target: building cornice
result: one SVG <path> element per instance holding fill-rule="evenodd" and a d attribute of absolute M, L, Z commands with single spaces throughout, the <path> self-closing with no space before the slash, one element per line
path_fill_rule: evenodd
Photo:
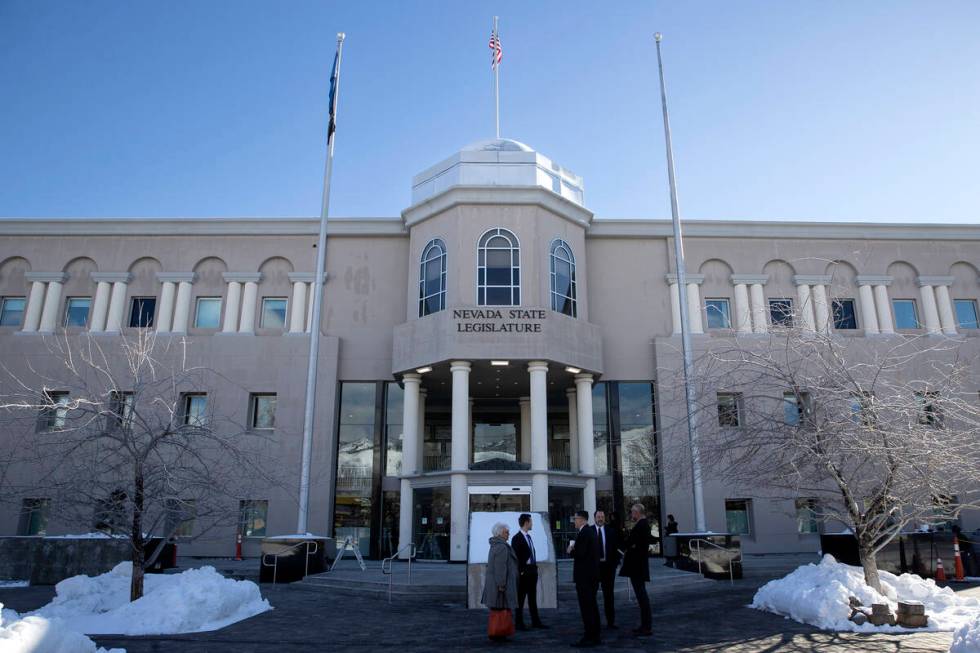
<path fill-rule="evenodd" d="M 741 284 L 752 285 L 757 284 L 766 285 L 769 279 L 769 274 L 730 274 L 730 281 L 734 284 Z"/>
<path fill-rule="evenodd" d="M 951 276 L 919 276 L 917 280 L 920 287 L 928 285 L 933 286 L 951 286 L 955 282 L 955 278 Z"/>
<path fill-rule="evenodd" d="M 689 284 L 696 284 L 698 285 L 703 284 L 705 277 L 703 274 L 685 274 L 685 281 Z M 678 275 L 675 273 L 669 273 L 665 275 L 665 279 L 668 284 L 677 284 Z"/>
<path fill-rule="evenodd" d="M 584 227 L 588 227 L 593 218 L 593 214 L 581 206 L 555 193 L 543 188 L 523 186 L 454 186 L 441 193 L 403 210 L 402 217 L 406 227 L 410 227 L 428 218 L 460 205 L 531 205 L 541 207 Z"/>
<path fill-rule="evenodd" d="M 47 236 L 51 237 L 74 236 L 285 236 L 316 236 L 319 229 L 319 218 L 305 218 L 0 218 L 0 236 Z M 408 236 L 400 218 L 333 218 L 328 220 L 328 237 L 369 236 Z"/>
<path fill-rule="evenodd" d="M 832 275 L 794 275 L 793 280 L 796 285 L 829 285 L 832 281 Z"/>
<path fill-rule="evenodd" d="M 90 277 L 93 281 L 98 282 L 114 283 L 118 282 L 123 283 L 129 283 L 132 279 L 133 275 L 129 272 L 91 272 Z"/>
<path fill-rule="evenodd" d="M 159 282 L 169 282 L 180 283 L 178 282 L 194 283 L 197 276 L 195 272 L 160 272 L 156 274 Z"/>
<path fill-rule="evenodd" d="M 262 272 L 223 272 L 222 276 L 225 282 L 254 283 L 259 283 L 262 279 Z"/>
<path fill-rule="evenodd" d="M 26 272 L 24 276 L 28 282 L 32 282 L 51 283 L 51 282 L 64 283 L 68 278 L 68 274 L 65 272 L 42 272 Z"/>
<path fill-rule="evenodd" d="M 855 280 L 860 285 L 879 285 L 890 286 L 893 280 L 893 277 L 889 275 L 876 275 L 869 274 L 865 275 L 858 275 Z"/>
<path fill-rule="evenodd" d="M 914 223 L 858 223 L 836 222 L 723 220 L 686 220 L 683 225 L 685 238 L 757 238 L 762 239 L 787 238 L 869 240 L 980 240 L 980 225 Z M 644 220 L 596 219 L 591 223 L 586 238 L 609 237 L 645 237 L 668 238 L 673 236 L 671 220 Z"/>
<path fill-rule="evenodd" d="M 311 283 L 314 281 L 315 273 L 311 272 L 292 272 L 287 274 L 289 281 L 294 283 L 299 282 Z M 323 278 L 324 283 L 327 279 L 327 273 L 323 273 Z"/>

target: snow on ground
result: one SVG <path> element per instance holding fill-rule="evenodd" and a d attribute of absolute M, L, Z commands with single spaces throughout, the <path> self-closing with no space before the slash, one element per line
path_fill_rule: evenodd
<path fill-rule="evenodd" d="M 971 622 L 965 624 L 958 629 L 954 634 L 953 641 L 948 653 L 976 653 L 980 652 L 980 616 Z"/>
<path fill-rule="evenodd" d="M 125 653 L 124 649 L 113 649 L 109 650 L 99 647 L 90 639 L 84 635 L 69 629 L 57 619 L 50 620 L 37 616 L 20 617 L 15 611 L 4 609 L 0 603 L 0 653 Z"/>
<path fill-rule="evenodd" d="M 146 574 L 144 584 L 144 596 L 135 602 L 129 602 L 131 562 L 122 562 L 109 572 L 95 577 L 77 576 L 63 580 L 56 585 L 56 597 L 47 605 L 31 614 L 35 616 L 61 619 L 70 629 L 87 634 L 114 634 L 137 635 L 185 633 L 215 630 L 272 609 L 268 601 L 262 598 L 257 584 L 250 581 L 237 581 L 223 577 L 211 566 L 188 570 L 178 574 Z"/>
<path fill-rule="evenodd" d="M 937 631 L 952 631 L 980 617 L 980 599 L 958 597 L 951 588 L 937 586 L 934 581 L 911 574 L 896 575 L 883 571 L 879 572 L 884 596 L 867 586 L 861 568 L 838 563 L 831 555 L 825 555 L 819 564 L 804 565 L 782 578 L 769 582 L 758 590 L 750 607 L 779 614 L 826 630 L 868 632 L 898 632 L 928 630 Z M 929 624 L 926 629 L 909 629 L 896 626 L 874 626 L 869 623 L 860 626 L 849 621 L 850 611 L 848 600 L 852 596 L 858 598 L 865 607 L 875 603 L 888 603 L 894 614 L 898 600 L 918 601 L 924 604 Z M 979 653 L 980 649 L 962 649 Z"/>

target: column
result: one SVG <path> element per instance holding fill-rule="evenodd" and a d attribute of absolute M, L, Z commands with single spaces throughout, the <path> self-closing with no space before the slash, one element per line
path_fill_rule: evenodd
<path fill-rule="evenodd" d="M 520 461 L 531 464 L 532 460 L 531 455 L 532 430 L 531 426 L 530 397 L 519 397 L 521 440 Z"/>
<path fill-rule="evenodd" d="M 941 332 L 940 320 L 933 285 L 919 277 L 920 294 L 923 311 L 924 325 L 926 330 L 929 335 L 939 335 Z"/>
<path fill-rule="evenodd" d="M 92 316 L 90 322 L 90 332 L 100 332 L 104 331 L 106 322 L 109 302 L 109 297 L 111 290 L 111 284 L 106 281 L 98 281 L 92 311 Z"/>
<path fill-rule="evenodd" d="M 548 511 L 548 435 L 547 412 L 547 380 L 548 364 L 543 361 L 531 361 L 528 366 L 530 381 L 531 447 L 532 488 L 531 511 Z"/>
<path fill-rule="evenodd" d="M 797 289 L 799 325 L 805 332 L 811 333 L 815 331 L 815 325 L 814 314 L 811 296 L 810 286 L 805 283 L 801 283 L 797 281 Z"/>
<path fill-rule="evenodd" d="M 222 329 L 222 333 L 237 333 L 240 308 L 241 290 L 241 283 L 233 280 L 228 280 L 226 275 L 227 286 L 227 294 L 225 302 L 225 311 Z"/>
<path fill-rule="evenodd" d="M 734 326 L 738 334 L 748 334 L 752 333 L 752 328 L 748 289 L 746 283 L 734 283 Z"/>
<path fill-rule="evenodd" d="M 471 367 L 468 361 L 452 361 L 451 366 L 452 381 L 451 452 L 451 514 L 450 561 L 466 561 L 468 553 L 468 498 L 466 473 L 469 467 L 470 449 L 469 375 Z"/>
<path fill-rule="evenodd" d="M 580 374 L 575 376 L 577 409 L 578 415 L 577 419 L 579 442 L 579 474 L 594 477 L 587 479 L 583 494 L 584 510 L 588 511 L 590 515 L 595 512 L 596 506 L 594 435 L 592 400 L 592 388 L 593 376 L 589 374 Z"/>
<path fill-rule="evenodd" d="M 38 273 L 27 273 L 25 276 L 28 281 L 31 281 L 31 287 L 25 315 L 24 324 L 22 330 L 24 332 L 34 332 L 38 331 L 41 321 L 41 317 L 47 282 L 40 280 Z"/>
<path fill-rule="evenodd" d="M 768 329 L 768 315 L 763 286 L 768 282 L 768 275 L 748 274 L 739 274 L 730 276 L 732 282 L 736 284 L 745 284 L 749 291 L 749 310 L 751 318 L 751 329 L 754 334 L 766 333 Z"/>
<path fill-rule="evenodd" d="M 402 429 L 402 454 L 400 490 L 399 540 L 398 549 L 405 547 L 412 541 L 412 517 L 414 504 L 410 477 L 417 473 L 416 465 L 418 460 L 419 438 L 418 424 L 419 394 L 421 378 L 419 374 L 404 374 L 403 379 L 404 391 Z M 407 559 L 411 552 L 407 549 L 400 554 L 401 559 Z"/>
<path fill-rule="evenodd" d="M 172 329 L 173 333 L 183 334 L 187 332 L 191 310 L 192 288 L 192 281 L 182 280 L 178 282 Z"/>
<path fill-rule="evenodd" d="M 58 321 L 64 280 L 67 278 L 67 274 L 63 274 L 60 281 L 52 279 L 48 281 L 41 314 L 39 330 L 43 333 L 51 333 L 59 326 Z"/>
<path fill-rule="evenodd" d="M 669 286 L 669 296 L 671 309 L 672 323 L 672 333 L 678 336 L 681 332 L 681 325 L 679 295 L 679 287 L 676 279 L 676 275 L 667 275 Z"/>
<path fill-rule="evenodd" d="M 890 279 L 888 283 L 881 283 L 874 285 L 875 304 L 876 306 L 880 333 L 885 334 L 894 334 L 894 323 L 887 288 L 890 283 Z"/>
<path fill-rule="evenodd" d="M 694 280 L 694 275 L 687 275 L 687 298 L 690 327 L 692 334 L 704 334 L 702 313 L 703 313 L 699 286 L 703 279 L 703 275 L 697 275 L 701 278 Z"/>
<path fill-rule="evenodd" d="M 827 285 L 819 283 L 812 286 L 812 295 L 816 324 L 816 330 L 820 333 L 829 333 L 832 325 L 832 317 L 829 305 L 827 293 Z"/>
<path fill-rule="evenodd" d="M 879 333 L 879 326 L 876 311 L 872 285 L 868 283 L 859 284 L 859 299 L 863 326 L 865 335 L 875 335 Z"/>
<path fill-rule="evenodd" d="M 424 456 L 425 426 L 425 413 L 427 392 L 424 388 L 420 388 L 419 395 L 418 424 L 418 447 L 415 465 L 416 472 L 421 474 L 424 470 Z"/>
<path fill-rule="evenodd" d="M 123 325 L 126 298 L 128 287 L 128 280 L 129 276 L 127 272 L 127 281 L 113 281 L 105 332 L 118 333 Z"/>
<path fill-rule="evenodd" d="M 314 299 L 313 295 L 314 291 L 314 283 L 308 283 L 307 288 L 306 295 L 308 299 L 306 313 L 306 332 L 312 332 L 313 303 Z"/>
<path fill-rule="evenodd" d="M 289 333 L 303 333 L 305 330 L 306 294 L 306 282 L 293 282 L 293 288 L 291 308 L 289 323 Z"/>
<path fill-rule="evenodd" d="M 160 305 L 156 319 L 156 329 L 158 333 L 168 333 L 171 329 L 173 312 L 176 290 L 176 284 L 172 281 L 162 281 L 161 291 Z"/>
<path fill-rule="evenodd" d="M 953 307 L 953 303 L 949 291 L 949 287 L 952 283 L 951 277 L 948 283 L 936 283 L 934 287 L 942 331 L 945 335 L 957 335 L 957 323 Z"/>
<path fill-rule="evenodd" d="M 570 464 L 569 471 L 576 472 L 579 468 L 579 450 L 578 439 L 576 390 L 573 388 L 566 389 L 566 394 L 568 405 L 569 433 L 569 448 Z"/>
<path fill-rule="evenodd" d="M 242 302 L 240 323 L 238 332 L 250 334 L 254 333 L 255 327 L 255 319 L 257 300 L 257 295 L 258 285 L 256 281 L 246 281 L 244 284 Z"/>

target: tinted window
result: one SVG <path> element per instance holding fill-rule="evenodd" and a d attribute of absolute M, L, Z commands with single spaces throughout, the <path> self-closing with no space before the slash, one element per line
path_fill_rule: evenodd
<path fill-rule="evenodd" d="M 87 324 L 91 301 L 89 297 L 81 298 L 68 298 L 66 304 L 65 327 L 83 327 Z"/>
<path fill-rule="evenodd" d="M 978 320 L 977 303 L 973 300 L 962 300 L 958 299 L 954 301 L 957 321 L 959 328 L 968 329 L 978 329 Z"/>
<path fill-rule="evenodd" d="M 729 301 L 726 299 L 708 299 L 706 303 L 707 325 L 709 329 L 726 329 L 731 327 Z"/>
<path fill-rule="evenodd" d="M 221 303 L 221 298 L 202 298 L 197 298 L 197 306 L 194 324 L 195 328 L 208 329 L 214 329 L 218 328 L 220 323 Z"/>
<path fill-rule="evenodd" d="M 833 301 L 833 310 L 834 328 L 838 330 L 849 330 L 857 328 L 857 323 L 855 311 L 855 304 L 853 299 L 837 299 Z"/>
<path fill-rule="evenodd" d="M 0 326 L 21 326 L 23 319 L 26 300 L 20 297 L 7 297 L 0 299 Z"/>
<path fill-rule="evenodd" d="M 136 328 L 145 328 L 152 327 L 154 322 L 156 297 L 135 297 L 132 301 L 131 313 L 130 317 L 129 326 Z"/>
<path fill-rule="evenodd" d="M 793 322 L 793 304 L 792 299 L 785 298 L 781 299 L 769 299 L 770 321 L 773 326 L 792 326 Z"/>
<path fill-rule="evenodd" d="M 895 320 L 895 327 L 898 329 L 917 329 L 921 327 L 917 316 L 915 301 L 910 299 L 896 299 L 892 301 Z"/>

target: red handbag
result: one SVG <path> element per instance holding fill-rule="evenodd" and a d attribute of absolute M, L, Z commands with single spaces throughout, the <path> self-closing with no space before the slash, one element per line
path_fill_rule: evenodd
<path fill-rule="evenodd" d="M 512 611 L 506 608 L 502 609 L 491 608 L 488 623 L 488 636 L 491 638 L 502 638 L 514 635 L 516 631 Z M 503 592 L 500 593 L 505 596 Z M 506 603 L 504 598 L 504 605 Z"/>

